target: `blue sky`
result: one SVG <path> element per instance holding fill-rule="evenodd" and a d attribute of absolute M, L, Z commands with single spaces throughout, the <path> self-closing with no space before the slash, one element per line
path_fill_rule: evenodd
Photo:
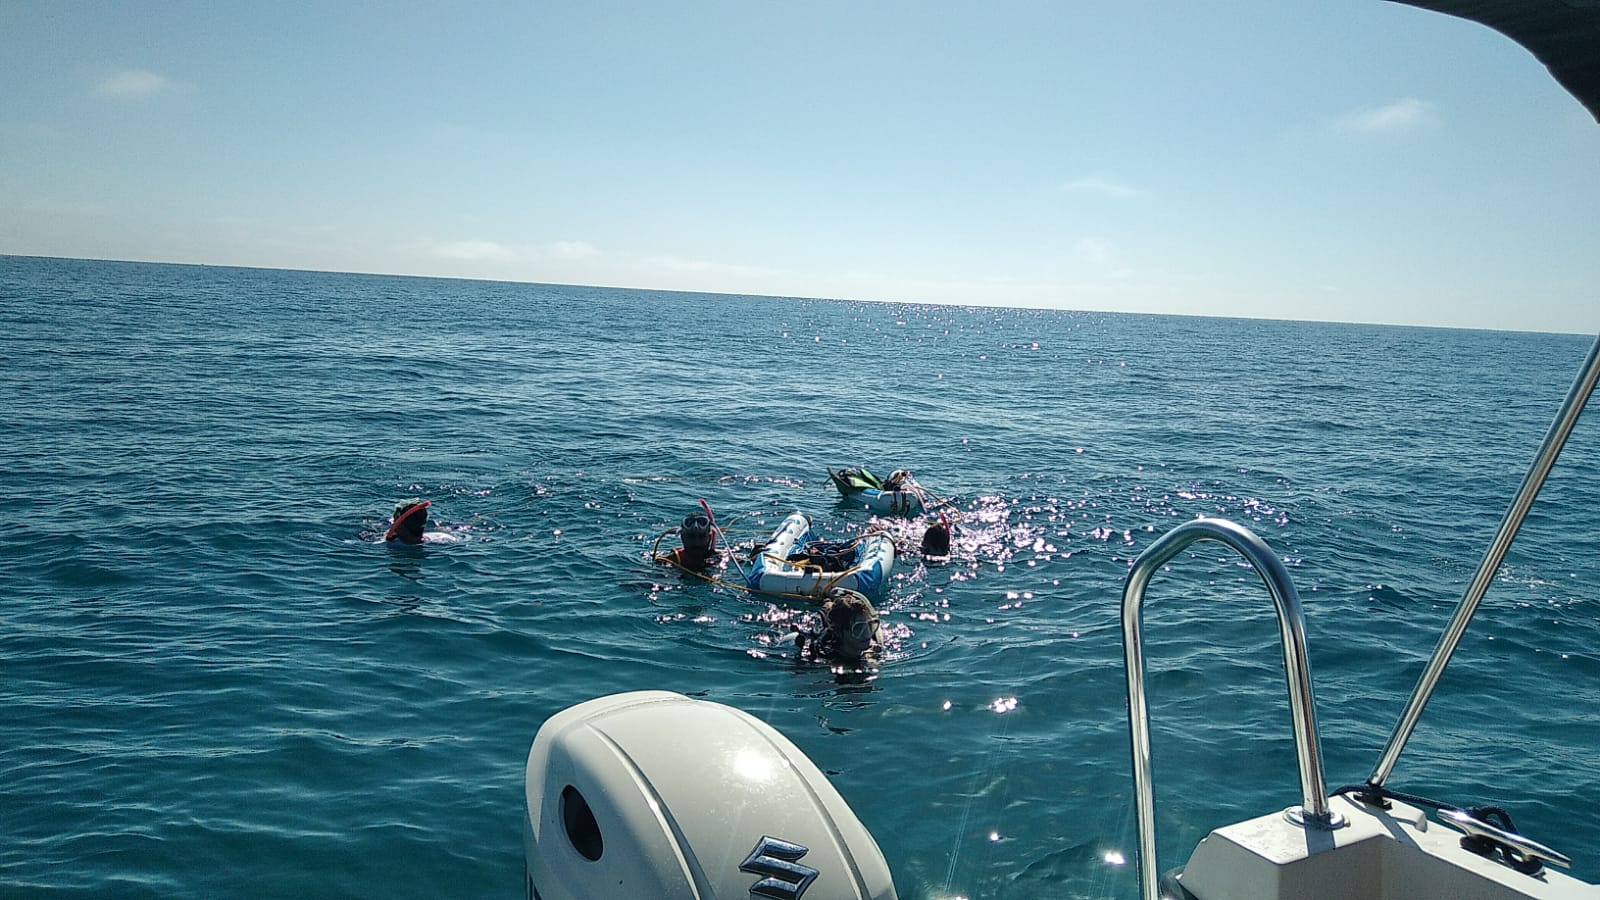
<path fill-rule="evenodd" d="M 0 253 L 164 261 L 862 299 L 1586 332 L 1600 331 L 1600 127 L 1522 48 L 1478 25 L 1384 1 L 1232 0 L 1228 3 L 890 2 L 480 3 L 456 11 L 421 3 L 54 2 L 7 0 L 0 20 Z"/>

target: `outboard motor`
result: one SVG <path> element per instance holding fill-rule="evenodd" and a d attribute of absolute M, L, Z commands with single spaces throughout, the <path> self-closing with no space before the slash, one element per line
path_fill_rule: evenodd
<path fill-rule="evenodd" d="M 546 720 L 533 741 L 526 768 L 525 856 L 528 900 L 692 900 L 770 898 L 782 900 L 892 900 L 896 896 L 886 862 L 874 840 L 816 765 L 776 730 L 738 709 L 665 691 L 643 691 L 606 696 L 570 707 Z"/>

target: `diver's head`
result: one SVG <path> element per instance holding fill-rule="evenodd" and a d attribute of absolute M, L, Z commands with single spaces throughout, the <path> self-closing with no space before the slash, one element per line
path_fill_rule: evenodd
<path fill-rule="evenodd" d="M 685 517 L 680 527 L 680 537 L 686 556 L 701 562 L 709 561 L 715 554 L 717 531 L 709 516 L 705 512 L 695 511 Z"/>
<path fill-rule="evenodd" d="M 397 540 L 403 543 L 412 544 L 422 543 L 424 530 L 428 516 L 427 509 L 431 505 L 430 501 L 415 498 L 402 501 L 395 506 L 392 523 L 385 536 L 386 541 Z"/>
<path fill-rule="evenodd" d="M 831 589 L 822 607 L 822 616 L 825 627 L 833 635 L 833 656 L 842 661 L 858 661 L 878 642 L 880 630 L 878 618 L 870 601 L 862 593 L 842 588 Z"/>
<path fill-rule="evenodd" d="M 921 551 L 924 556 L 941 557 L 950 555 L 951 531 L 950 525 L 942 519 L 928 527 L 922 538 L 921 545 Z"/>

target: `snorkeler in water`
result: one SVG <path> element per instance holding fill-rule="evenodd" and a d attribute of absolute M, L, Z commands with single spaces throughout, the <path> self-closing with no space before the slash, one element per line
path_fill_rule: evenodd
<path fill-rule="evenodd" d="M 947 518 L 941 515 L 939 520 L 928 527 L 923 536 L 921 542 L 920 549 L 923 556 L 941 558 L 949 556 L 951 551 L 951 541 L 953 529 Z"/>
<path fill-rule="evenodd" d="M 708 504 L 701 500 L 701 510 L 693 512 L 686 516 L 678 529 L 681 545 L 667 553 L 655 556 L 657 561 L 674 565 L 685 570 L 699 572 L 713 567 L 721 559 L 721 552 L 718 548 L 718 540 L 721 532 L 717 526 Z"/>
<path fill-rule="evenodd" d="M 881 645 L 881 630 L 877 614 L 867 597 L 858 592 L 842 588 L 834 588 L 829 591 L 821 609 L 822 629 L 816 633 L 801 631 L 796 636 L 797 654 L 799 658 L 815 661 L 856 664 Z"/>
<path fill-rule="evenodd" d="M 384 537 L 385 542 L 396 542 L 414 545 L 424 543 L 424 531 L 428 518 L 428 509 L 431 505 L 431 501 L 414 498 L 400 501 L 395 507 L 392 522 Z"/>

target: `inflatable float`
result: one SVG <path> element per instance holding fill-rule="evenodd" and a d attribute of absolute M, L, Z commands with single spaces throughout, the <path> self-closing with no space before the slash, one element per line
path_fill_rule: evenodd
<path fill-rule="evenodd" d="M 887 480 L 881 480 L 863 467 L 851 467 L 837 471 L 829 469 L 830 478 L 845 502 L 860 505 L 877 515 L 891 515 L 914 516 L 923 513 L 929 505 L 925 491 L 906 470 L 895 470 Z"/>
<path fill-rule="evenodd" d="M 886 534 L 868 533 L 852 540 L 836 542 L 820 540 L 812 530 L 810 518 L 797 510 L 786 517 L 767 542 L 755 550 L 745 586 L 752 592 L 820 601 L 831 588 L 845 588 L 871 597 L 882 594 L 894 564 L 894 544 Z"/>

